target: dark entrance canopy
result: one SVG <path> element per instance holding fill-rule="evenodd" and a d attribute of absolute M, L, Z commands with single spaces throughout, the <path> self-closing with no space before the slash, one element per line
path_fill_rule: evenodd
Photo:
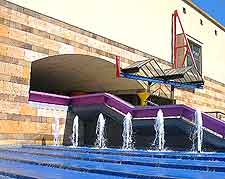
<path fill-rule="evenodd" d="M 202 77 L 199 73 L 194 66 L 190 66 L 178 68 L 164 69 L 161 68 L 155 59 L 147 59 L 149 60 L 144 60 L 136 62 L 125 68 L 121 70 L 121 76 L 127 78 L 139 80 L 143 81 L 147 81 L 151 83 L 159 83 L 172 85 L 176 87 L 195 88 L 202 88 L 204 84 L 204 81 Z"/>

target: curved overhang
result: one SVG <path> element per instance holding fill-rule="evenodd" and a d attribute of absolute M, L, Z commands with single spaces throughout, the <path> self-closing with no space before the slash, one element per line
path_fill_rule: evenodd
<path fill-rule="evenodd" d="M 115 64 L 106 60 L 92 56 L 86 55 L 74 54 L 69 55 L 62 55 L 52 56 L 35 61 L 32 63 L 31 84 L 31 90 L 41 91 L 54 93 L 67 94 L 78 91 L 87 92 L 116 92 L 120 93 L 129 92 L 135 92 L 144 90 L 143 86 L 139 82 L 135 80 L 126 79 L 122 78 L 116 78 L 115 73 Z"/>

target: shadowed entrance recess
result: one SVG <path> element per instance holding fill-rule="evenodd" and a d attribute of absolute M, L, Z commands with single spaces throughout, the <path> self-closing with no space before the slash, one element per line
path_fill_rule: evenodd
<path fill-rule="evenodd" d="M 68 94 L 75 91 L 92 92 L 99 92 L 103 91 L 114 92 L 120 92 L 124 91 L 129 92 L 133 91 L 134 92 L 138 91 L 143 90 L 143 86 L 135 80 L 115 78 L 115 65 L 111 62 L 93 56 L 83 55 L 72 55 L 63 55 L 53 56 L 38 60 L 32 63 L 31 88 L 32 90 L 50 92 L 55 93 Z"/>

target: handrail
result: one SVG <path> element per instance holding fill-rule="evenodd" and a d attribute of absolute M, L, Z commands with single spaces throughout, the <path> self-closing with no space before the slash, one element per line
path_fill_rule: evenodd
<path fill-rule="evenodd" d="M 212 116 L 214 113 L 215 115 L 215 117 L 219 119 L 220 119 L 224 118 L 225 120 L 225 113 L 224 113 L 220 111 L 213 111 L 209 112 L 204 112 Z"/>
<path fill-rule="evenodd" d="M 154 103 L 153 102 L 149 100 L 145 100 L 146 103 L 151 105 L 154 106 L 160 106 L 158 104 Z"/>

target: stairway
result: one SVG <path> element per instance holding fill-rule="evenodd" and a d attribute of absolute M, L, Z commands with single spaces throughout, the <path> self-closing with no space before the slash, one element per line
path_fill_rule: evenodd
<path fill-rule="evenodd" d="M 51 179 L 66 178 L 86 178 L 84 179 L 95 178 L 101 179 L 106 178 L 113 179 L 132 178 L 150 178 L 167 179 L 196 178 L 202 178 L 224 179 L 225 173 L 225 153 L 200 153 L 202 154 L 187 152 L 166 151 L 164 152 L 136 150 L 125 151 L 118 149 L 99 149 L 84 147 L 74 148 L 59 146 L 24 145 L 19 147 L 8 147 L 0 148 L 0 175 L 9 178 L 22 178 L 26 179 L 41 178 Z"/>

